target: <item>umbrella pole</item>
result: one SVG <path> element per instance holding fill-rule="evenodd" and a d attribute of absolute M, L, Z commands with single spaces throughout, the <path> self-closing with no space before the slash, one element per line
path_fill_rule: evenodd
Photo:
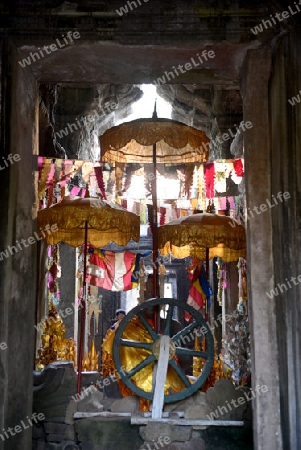
<path fill-rule="evenodd" d="M 210 248 L 206 247 L 206 276 L 208 283 L 209 281 L 209 249 Z M 209 319 L 209 312 L 208 305 L 208 301 L 206 298 L 206 321 L 210 320 Z"/>
<path fill-rule="evenodd" d="M 153 219 L 153 297 L 157 298 L 159 293 L 158 278 L 158 270 L 157 266 L 158 262 L 158 240 L 157 217 L 157 178 L 156 155 L 156 144 L 153 144 L 153 165 L 154 177 L 152 187 L 153 216 L 152 221 Z M 157 333 L 159 331 L 160 313 L 160 308 L 157 306 L 154 311 L 154 328 Z"/>
<path fill-rule="evenodd" d="M 157 268 L 158 260 L 158 241 L 157 218 L 157 179 L 156 156 L 156 144 L 153 144 L 153 168 L 154 174 L 152 194 L 153 210 L 153 296 L 155 299 L 158 295 L 159 290 L 158 289 L 158 272 Z"/>
<path fill-rule="evenodd" d="M 87 266 L 86 268 L 87 245 L 87 238 L 88 224 L 85 220 L 85 227 L 84 250 L 84 260 L 83 283 L 83 296 L 81 300 L 81 321 L 80 336 L 78 356 L 78 374 L 77 393 L 80 394 L 81 388 L 82 374 L 82 370 L 83 346 L 85 335 L 85 330 L 86 308 L 86 272 Z"/>

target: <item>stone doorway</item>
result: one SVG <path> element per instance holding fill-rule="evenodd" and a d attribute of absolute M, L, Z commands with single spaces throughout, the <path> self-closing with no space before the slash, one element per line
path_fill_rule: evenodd
<path fill-rule="evenodd" d="M 172 56 L 168 45 L 156 49 L 137 45 L 124 46 L 113 43 L 95 42 L 91 45 L 80 43 L 70 49 L 67 61 L 62 53 L 53 53 L 50 58 L 40 59 L 30 66 L 22 68 L 18 63 L 30 51 L 36 52 L 38 45 L 33 41 L 28 45 L 20 44 L 15 38 L 6 48 L 11 66 L 4 65 L 4 77 L 7 84 L 4 109 L 5 150 L 20 154 L 24 164 L 21 170 L 16 164 L 10 173 L 5 172 L 1 181 L 5 199 L 1 222 L 3 233 L 11 244 L 22 237 L 25 231 L 29 237 L 33 235 L 35 225 L 29 219 L 36 217 L 36 208 L 32 213 L 32 205 L 38 203 L 35 194 L 36 179 L 32 182 L 38 153 L 39 83 L 103 83 L 128 84 L 150 82 L 175 65 L 180 56 L 188 61 L 201 49 L 197 46 L 173 50 Z M 277 260 L 278 252 L 273 246 L 273 234 L 280 248 L 285 247 L 275 229 L 283 216 L 288 216 L 284 205 L 281 215 L 263 214 L 248 225 L 248 258 L 250 270 L 250 295 L 252 322 L 253 363 L 254 369 L 253 386 L 265 384 L 269 387 L 269 397 L 256 399 L 254 403 L 254 432 L 256 448 L 288 448 L 297 449 L 300 439 L 294 430 L 300 431 L 299 418 L 300 411 L 286 377 L 287 365 L 291 369 L 289 373 L 297 393 L 296 399 L 300 397 L 296 374 L 296 354 L 298 348 L 297 329 L 293 316 L 298 317 L 300 311 L 294 295 L 288 312 L 282 311 L 286 321 L 285 326 L 281 321 L 282 317 L 276 309 L 279 302 L 274 299 L 267 306 L 261 302 L 265 292 L 273 286 L 274 280 L 281 282 L 283 273 Z M 228 56 L 209 62 L 205 69 L 195 74 L 188 72 L 182 76 L 182 83 L 206 85 L 214 80 L 215 85 L 237 86 L 239 82 L 243 100 L 243 116 L 245 121 L 250 121 L 254 124 L 244 143 L 246 166 L 246 200 L 249 208 L 262 204 L 276 191 L 290 189 L 293 193 L 297 187 L 288 177 L 283 157 L 277 140 L 278 114 L 285 109 L 287 94 L 297 92 L 298 77 L 290 80 L 283 56 L 288 55 L 291 66 L 298 68 L 295 56 L 300 48 L 300 38 L 295 33 L 277 48 L 278 53 L 273 62 L 270 48 L 259 48 L 261 43 L 254 41 L 243 44 L 218 43 L 209 48 Z M 16 340 L 9 339 L 12 358 L 10 362 L 5 358 L 6 371 L 2 378 L 6 393 L 2 412 L 8 412 L 7 405 L 14 405 L 1 421 L 3 428 L 20 416 L 20 420 L 31 412 L 28 387 L 31 383 L 31 370 L 27 361 L 33 362 L 34 308 L 36 301 L 36 253 L 33 247 L 21 254 L 17 267 L 8 258 L 3 265 L 4 282 L 0 285 L 4 300 L 3 319 L 11 336 L 19 336 Z M 288 136 L 291 130 L 295 130 L 300 115 L 294 110 L 294 116 L 285 115 L 289 123 L 282 124 L 283 141 L 287 154 L 296 156 L 296 144 Z M 20 444 L 10 448 L 27 448 L 30 441 L 29 432 L 19 436 Z M 297 243 L 293 231 L 297 232 L 298 228 L 294 220 L 290 237 L 293 243 Z M 288 255 L 295 268 L 301 266 L 295 256 Z M 280 175 L 277 179 L 271 177 L 270 166 Z M 284 368 L 280 363 L 280 355 L 285 359 Z M 277 70 L 271 74 L 272 62 Z M 292 150 L 287 150 L 288 142 Z M 277 329 L 280 334 L 277 341 Z M 282 442 L 289 443 L 283 447 Z"/>

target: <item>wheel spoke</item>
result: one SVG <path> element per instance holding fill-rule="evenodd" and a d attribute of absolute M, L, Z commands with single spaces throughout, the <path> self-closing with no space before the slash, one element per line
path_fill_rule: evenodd
<path fill-rule="evenodd" d="M 189 356 L 198 357 L 206 359 L 208 358 L 208 353 L 206 352 L 180 347 L 176 347 L 176 355 L 184 355 Z"/>
<path fill-rule="evenodd" d="M 153 343 L 147 343 L 138 341 L 134 341 L 125 339 L 120 339 L 120 345 L 127 347 L 140 348 L 150 350 L 152 350 Z"/>
<path fill-rule="evenodd" d="M 175 371 L 181 380 L 185 385 L 187 388 L 192 386 L 181 367 L 176 363 L 174 359 L 173 359 L 169 361 L 169 363 Z"/>
<path fill-rule="evenodd" d="M 191 336 L 187 336 L 188 338 L 186 343 L 185 340 L 186 335 L 190 333 L 196 328 L 200 325 L 196 322 L 193 322 L 182 330 L 172 337 L 173 342 L 177 345 L 177 342 L 179 346 L 184 343 L 185 344 L 193 341 L 194 339 L 194 334 L 191 338 Z M 179 342 L 182 340 L 184 342 Z"/>
<path fill-rule="evenodd" d="M 159 337 L 158 335 L 151 326 L 145 317 L 140 311 L 137 315 L 139 318 L 141 322 L 144 326 L 154 341 L 156 341 Z"/>
<path fill-rule="evenodd" d="M 129 388 L 137 395 L 151 401 L 155 393 L 144 390 L 144 378 L 149 375 L 154 380 L 153 365 L 155 369 L 158 358 L 158 346 L 161 337 L 170 339 L 170 358 L 168 362 L 171 371 L 174 371 L 174 385 L 171 381 L 171 393 L 165 396 L 164 401 L 168 403 L 183 399 L 200 389 L 210 372 L 214 359 L 214 344 L 209 325 L 201 315 L 196 313 L 193 308 L 184 302 L 173 299 L 167 299 L 154 298 L 143 304 L 137 306 L 131 310 L 116 331 L 113 347 L 113 356 L 117 370 L 125 384 Z M 176 307 L 189 312 L 192 318 L 185 328 L 178 332 L 173 333 L 174 328 L 173 313 Z M 200 377 L 191 377 L 186 374 L 186 363 L 192 364 L 195 357 L 204 362 Z M 160 332 L 153 326 L 154 317 L 146 315 L 146 311 L 158 311 L 165 306 L 169 308 L 163 312 L 165 318 Z M 138 328 L 139 336 L 130 334 L 131 327 L 127 333 L 127 326 L 130 322 Z M 122 356 L 127 353 L 129 363 L 125 372 L 122 363 Z M 206 345 L 196 350 L 194 346 L 196 339 Z M 131 358 L 133 354 L 139 356 L 138 360 Z M 162 377 L 161 383 L 166 384 Z"/>
<path fill-rule="evenodd" d="M 172 321 L 173 313 L 174 308 L 173 305 L 170 305 L 167 313 L 166 322 L 164 332 L 163 334 L 165 335 L 169 335 L 170 337 L 171 329 L 171 325 Z"/>
<path fill-rule="evenodd" d="M 152 354 L 145 359 L 132 369 L 126 374 L 129 378 L 136 374 L 136 373 L 140 371 L 145 367 L 150 364 L 154 361 L 156 360 L 155 356 Z"/>

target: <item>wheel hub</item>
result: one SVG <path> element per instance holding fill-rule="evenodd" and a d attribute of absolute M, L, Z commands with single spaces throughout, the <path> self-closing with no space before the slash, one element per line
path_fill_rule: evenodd
<path fill-rule="evenodd" d="M 152 347 L 152 352 L 154 356 L 155 356 L 158 361 L 160 352 L 160 347 L 161 337 L 154 342 L 154 343 Z M 170 360 L 175 356 L 176 352 L 176 347 L 173 341 L 171 340 L 170 339 L 169 350 L 169 360 Z"/>

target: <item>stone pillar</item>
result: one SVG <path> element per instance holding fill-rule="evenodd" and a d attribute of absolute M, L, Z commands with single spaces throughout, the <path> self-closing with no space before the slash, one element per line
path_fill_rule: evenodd
<path fill-rule="evenodd" d="M 248 51 L 244 67 L 242 82 L 242 87 L 244 114 L 244 122 L 250 121 L 253 127 L 244 132 L 244 137 L 246 197 L 246 207 L 250 213 L 246 223 L 247 233 L 248 288 L 250 323 L 252 348 L 252 387 L 266 385 L 268 389 L 267 393 L 256 394 L 253 402 L 253 416 L 254 442 L 256 450 L 282 449 L 281 436 L 280 410 L 279 373 L 279 352 L 277 341 L 275 298 L 269 299 L 266 293 L 272 289 L 274 283 L 273 264 L 272 219 L 270 210 L 255 212 L 254 208 L 266 203 L 266 199 L 271 199 L 271 179 L 270 162 L 271 147 L 269 137 L 269 82 L 271 71 L 271 52 L 269 48 Z"/>
<path fill-rule="evenodd" d="M 283 447 L 287 450 L 299 450 L 301 446 L 301 385 L 300 381 L 301 359 L 301 339 L 300 330 L 301 308 L 301 286 L 300 282 L 301 268 L 300 248 L 301 236 L 300 168 L 301 164 L 300 142 L 301 138 L 301 114 L 300 103 L 293 104 L 288 101 L 299 95 L 301 84 L 301 62 L 300 58 L 301 44 L 300 32 L 295 30 L 283 39 L 279 46 L 274 59 L 273 74 L 270 84 L 270 93 L 271 141 L 273 150 L 271 154 L 272 191 L 278 203 L 272 210 L 273 230 L 275 230 L 273 241 L 274 246 L 273 253 L 275 281 L 275 293 L 277 321 L 277 336 L 280 354 L 280 372 L 279 376 L 281 407 L 281 422 L 283 433 Z M 277 193 L 286 193 L 285 198 Z"/>
<path fill-rule="evenodd" d="M 36 267 L 37 239 L 34 234 L 36 230 L 36 217 L 35 178 L 37 148 L 38 118 L 38 95 L 37 82 L 28 68 L 20 68 L 18 55 L 12 56 L 13 51 L 11 46 L 7 45 L 1 77 L 4 96 L 1 100 L 3 111 L 2 118 L 4 122 L 1 135 L 1 154 L 6 159 L 9 154 L 20 156 L 1 171 L 0 182 L 0 205 L 1 209 L 0 222 L 0 252 L 7 252 L 0 262 L 1 273 L 0 282 L 0 343 L 4 341 L 8 348 L 0 351 L 0 433 L 4 438 L 0 437 L 0 450 L 22 450 L 31 448 L 32 427 L 28 425 L 27 415 L 30 419 L 32 412 L 32 392 L 34 357 L 34 334 L 36 295 Z M 23 420 L 26 428 L 22 427 Z M 18 432 L 14 429 L 18 425 Z M 12 432 L 7 431 L 11 427 Z"/>

